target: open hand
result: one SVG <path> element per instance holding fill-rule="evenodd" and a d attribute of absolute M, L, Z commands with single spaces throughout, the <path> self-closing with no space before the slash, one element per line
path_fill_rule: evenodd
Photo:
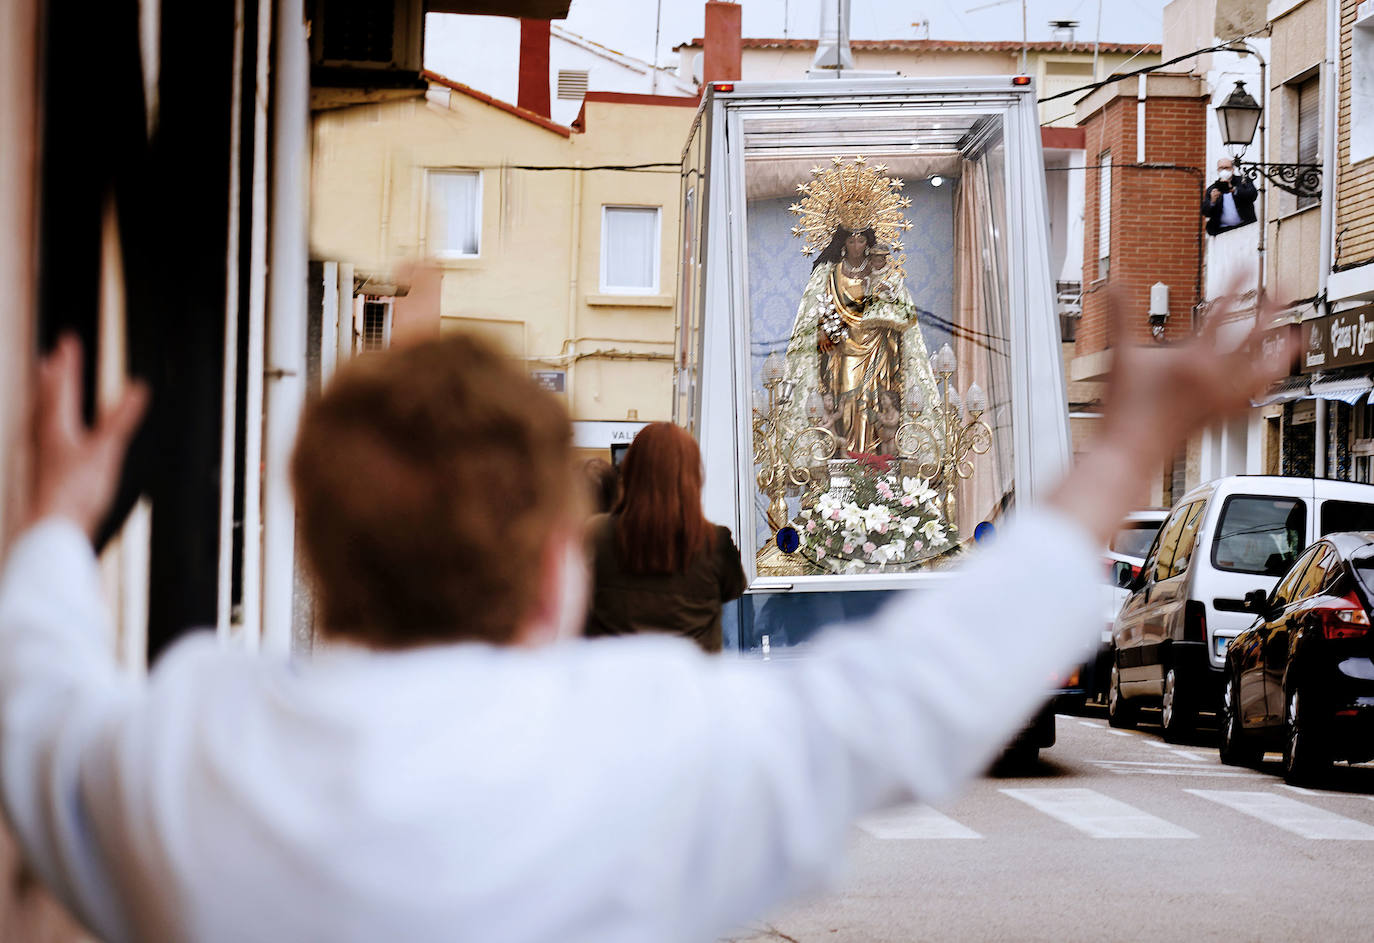
<path fill-rule="evenodd" d="M 82 390 L 82 350 L 77 338 L 64 334 L 51 355 L 40 363 L 33 419 L 34 464 L 29 515 L 33 522 L 52 516 L 66 517 L 93 537 L 114 496 L 126 449 L 144 414 L 148 400 L 147 386 L 138 381 L 131 382 L 116 404 L 102 411 L 93 428 L 87 428 L 81 416 Z"/>
<path fill-rule="evenodd" d="M 1217 344 L 1217 331 L 1232 309 L 1239 283 L 1233 283 L 1230 292 L 1213 308 L 1202 331 L 1190 340 L 1171 346 L 1141 347 L 1128 343 L 1127 316 L 1118 297 L 1109 305 L 1109 336 L 1114 338 L 1113 361 L 1105 397 L 1101 433 L 1089 455 L 1072 471 L 1051 497 L 1050 504 L 1076 518 L 1101 539 L 1107 539 L 1126 510 L 1141 500 L 1147 483 L 1187 440 L 1205 427 L 1245 411 L 1277 379 L 1287 374 L 1295 349 L 1291 337 L 1264 356 L 1260 342 L 1270 313 L 1262 310 L 1253 331 L 1235 348 L 1223 348 Z"/>

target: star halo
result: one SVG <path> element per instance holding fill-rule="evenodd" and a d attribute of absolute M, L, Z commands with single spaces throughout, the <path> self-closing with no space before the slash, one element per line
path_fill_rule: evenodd
<path fill-rule="evenodd" d="M 816 166 L 811 171 L 812 179 L 796 187 L 801 199 L 789 207 L 789 211 L 800 218 L 791 231 L 793 236 L 805 239 L 801 252 L 808 258 L 829 244 L 840 227 L 854 232 L 873 227 L 879 243 L 887 244 L 894 254 L 893 263 L 900 271 L 906 259 L 900 235 L 912 228 L 903 211 L 912 205 L 911 198 L 899 194 L 904 185 L 902 180 L 888 175 L 886 164 L 871 164 L 861 154 L 849 162 L 838 156 L 831 159 L 831 167 Z"/>

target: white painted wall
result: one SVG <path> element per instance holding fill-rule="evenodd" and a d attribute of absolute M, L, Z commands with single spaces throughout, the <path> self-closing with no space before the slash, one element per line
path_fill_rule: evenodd
<path fill-rule="evenodd" d="M 446 14 L 428 14 L 426 20 L 424 67 L 511 104 L 517 104 L 520 33 L 519 21 L 513 18 Z M 678 96 L 696 95 L 695 87 L 666 69 L 656 70 L 648 63 L 597 44 L 554 24 L 550 34 L 550 101 L 553 121 L 567 125 L 576 120 L 582 101 L 557 99 L 557 77 L 559 70 L 584 70 L 589 73 L 588 90 Z"/>

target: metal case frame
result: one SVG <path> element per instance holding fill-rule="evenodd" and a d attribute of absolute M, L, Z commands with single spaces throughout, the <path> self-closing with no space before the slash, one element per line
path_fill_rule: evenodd
<path fill-rule="evenodd" d="M 699 135 L 705 135 L 707 151 L 702 230 L 698 235 L 700 302 L 703 306 L 698 367 L 696 415 L 705 468 L 704 508 L 709 519 L 730 523 L 744 554 L 750 593 L 901 589 L 944 578 L 940 572 L 774 577 L 759 577 L 752 550 L 759 545 L 753 504 L 750 435 L 750 398 L 748 265 L 744 159 L 745 134 L 749 119 L 807 106 L 879 106 L 1001 115 L 1005 157 L 1007 301 L 1011 351 L 1012 426 L 1017 504 L 1024 505 L 1060 474 L 1070 455 L 1066 397 L 1048 248 L 1048 211 L 1038 113 L 1033 86 L 1014 86 L 1009 75 L 978 78 L 847 79 L 828 82 L 735 83 L 731 92 L 708 87 L 683 155 L 685 162 Z"/>

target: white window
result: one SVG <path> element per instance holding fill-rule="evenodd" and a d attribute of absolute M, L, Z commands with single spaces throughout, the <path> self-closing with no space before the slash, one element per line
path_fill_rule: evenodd
<path fill-rule="evenodd" d="M 392 299 L 368 297 L 363 306 L 363 313 L 358 346 L 358 352 L 374 352 L 384 350 L 390 346 L 393 304 Z"/>
<path fill-rule="evenodd" d="M 603 292 L 629 294 L 655 294 L 659 293 L 660 233 L 660 208 L 653 207 L 604 206 L 601 247 L 601 288 Z"/>
<path fill-rule="evenodd" d="M 427 214 L 428 248 L 431 255 L 442 258 L 473 257 L 480 255 L 481 215 L 481 173 L 474 171 L 432 171 L 428 173 L 428 193 Z"/>
<path fill-rule="evenodd" d="M 1358 6 L 1351 33 L 1351 49 L 1349 69 L 1350 127 L 1350 161 L 1354 163 L 1374 157 L 1374 10 L 1366 3 Z"/>
<path fill-rule="evenodd" d="M 1097 275 L 1099 279 L 1105 278 L 1109 275 L 1112 183 L 1112 157 L 1109 150 L 1099 156 L 1098 247 L 1098 258 Z"/>

